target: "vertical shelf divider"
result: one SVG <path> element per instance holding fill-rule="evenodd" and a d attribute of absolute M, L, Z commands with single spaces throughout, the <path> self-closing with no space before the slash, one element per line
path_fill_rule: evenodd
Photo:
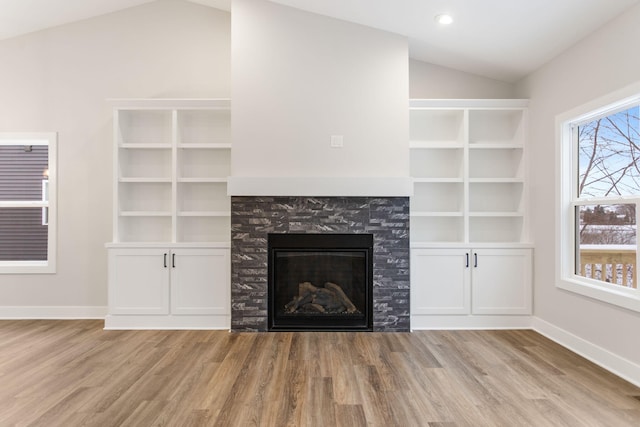
<path fill-rule="evenodd" d="M 177 214 L 178 210 L 178 202 L 177 198 L 178 192 L 178 184 L 177 182 L 179 174 L 178 154 L 178 111 L 174 109 L 172 112 L 172 182 L 172 193 L 171 191 L 172 198 L 171 202 L 172 222 L 172 243 L 176 243 L 178 240 L 178 229 L 180 225 L 179 223 Z"/>
<path fill-rule="evenodd" d="M 465 108 L 463 111 L 463 121 L 464 125 L 463 129 L 464 149 L 463 172 L 463 234 L 464 236 L 463 241 L 466 245 L 470 240 L 470 210 L 469 203 L 470 193 L 469 195 L 470 187 L 469 183 L 470 163 L 470 151 L 469 147 L 470 129 L 470 118 L 469 109 Z"/>

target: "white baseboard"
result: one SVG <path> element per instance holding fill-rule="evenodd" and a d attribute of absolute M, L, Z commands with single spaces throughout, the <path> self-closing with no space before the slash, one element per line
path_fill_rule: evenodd
<path fill-rule="evenodd" d="M 31 319 L 104 319 L 107 313 L 107 306 L 0 306 L 0 319 L 8 320 Z"/>
<path fill-rule="evenodd" d="M 555 342 L 635 385 L 640 387 L 640 365 L 626 359 L 573 334 L 547 322 L 537 317 L 529 316 L 452 316 L 430 315 L 411 315 L 411 330 L 439 330 L 504 329 L 532 329 Z"/>
<path fill-rule="evenodd" d="M 630 361 L 558 327 L 551 324 L 539 318 L 535 317 L 532 322 L 533 330 L 561 345 L 633 384 L 640 387 L 640 365 Z"/>
<path fill-rule="evenodd" d="M 411 315 L 411 330 L 430 330 L 483 329 L 531 329 L 531 316 L 479 315 Z"/>
<path fill-rule="evenodd" d="M 230 315 L 217 316 L 213 315 L 141 315 L 106 315 L 104 330 L 230 330 Z"/>

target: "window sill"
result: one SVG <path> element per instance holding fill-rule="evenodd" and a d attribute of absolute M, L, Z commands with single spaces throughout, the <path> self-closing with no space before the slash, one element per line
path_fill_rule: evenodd
<path fill-rule="evenodd" d="M 630 291 L 625 288 L 621 288 L 620 290 L 612 289 L 599 285 L 592 284 L 581 280 L 565 278 L 559 280 L 557 284 L 558 288 L 582 295 L 600 301 L 640 313 L 640 296 L 637 290 Z"/>
<path fill-rule="evenodd" d="M 48 261 L 26 261 L 18 262 L 0 261 L 0 274 L 52 274 L 56 273 L 55 265 Z"/>

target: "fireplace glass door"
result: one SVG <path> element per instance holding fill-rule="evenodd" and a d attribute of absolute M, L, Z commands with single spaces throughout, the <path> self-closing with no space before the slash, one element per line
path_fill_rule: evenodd
<path fill-rule="evenodd" d="M 270 234 L 269 239 L 269 330 L 372 330 L 372 261 L 373 239 L 371 234 Z"/>

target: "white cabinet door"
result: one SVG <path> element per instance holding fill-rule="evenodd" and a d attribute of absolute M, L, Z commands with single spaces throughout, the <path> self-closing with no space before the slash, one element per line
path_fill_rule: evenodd
<path fill-rule="evenodd" d="M 473 251 L 472 262 L 473 266 L 472 271 L 473 278 L 472 291 L 472 314 L 519 315 L 532 313 L 532 279 L 531 275 L 532 265 L 532 254 L 530 249 L 481 249 Z"/>
<path fill-rule="evenodd" d="M 164 315 L 169 314 L 169 275 L 168 271 L 169 251 L 161 249 L 110 249 L 109 254 L 109 314 L 143 314 Z"/>
<path fill-rule="evenodd" d="M 411 254 L 411 314 L 470 314 L 470 251 L 465 249 L 412 249 Z"/>
<path fill-rule="evenodd" d="M 230 311 L 230 255 L 228 249 L 173 249 L 171 256 L 171 313 L 179 315 L 228 315 Z"/>

